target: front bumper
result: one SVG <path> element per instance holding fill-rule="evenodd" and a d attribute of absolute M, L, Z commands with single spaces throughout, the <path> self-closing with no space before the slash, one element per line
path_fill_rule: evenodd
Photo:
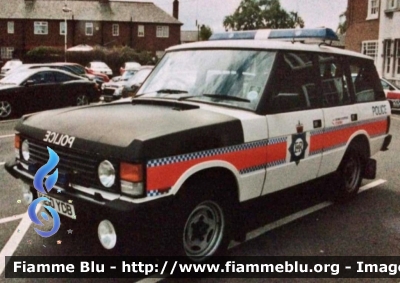
<path fill-rule="evenodd" d="M 160 224 L 165 223 L 171 223 L 167 221 L 170 216 L 173 197 L 169 196 L 146 202 L 140 203 L 135 203 L 122 200 L 118 198 L 111 200 L 105 199 L 98 193 L 92 194 L 88 192 L 75 190 L 71 187 L 67 188 L 62 187 L 56 184 L 48 194 L 51 197 L 66 202 L 72 201 L 75 209 L 76 221 L 79 224 L 88 225 L 98 225 L 101 221 L 106 219 L 112 222 L 116 230 L 120 241 L 129 234 L 129 240 L 136 238 L 147 238 L 143 235 L 157 235 L 154 229 L 163 229 Z M 32 186 L 34 176 L 18 166 L 16 161 L 5 163 L 5 168 L 9 174 L 25 183 L 29 185 L 35 199 L 37 197 L 37 191 Z M 60 214 L 60 219 L 65 219 L 66 216 Z M 132 231 L 137 231 L 137 233 L 132 233 Z"/>

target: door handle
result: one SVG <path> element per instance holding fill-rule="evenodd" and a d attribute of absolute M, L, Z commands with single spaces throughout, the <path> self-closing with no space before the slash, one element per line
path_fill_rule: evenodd
<path fill-rule="evenodd" d="M 319 120 L 313 120 L 313 125 L 314 129 L 319 128 L 323 127 L 322 126 L 322 122 L 321 119 L 317 119 Z"/>

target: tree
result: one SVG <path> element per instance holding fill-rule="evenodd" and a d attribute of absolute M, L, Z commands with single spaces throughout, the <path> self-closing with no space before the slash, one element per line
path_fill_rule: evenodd
<path fill-rule="evenodd" d="M 211 37 L 212 33 L 213 33 L 211 28 L 208 26 L 202 25 L 200 28 L 200 40 L 207 40 Z"/>
<path fill-rule="evenodd" d="M 226 30 L 230 29 L 235 30 L 250 30 L 264 28 L 278 29 L 279 28 L 287 28 L 304 27 L 304 22 L 301 17 L 298 16 L 297 12 L 288 12 L 281 7 L 279 0 L 242 0 L 239 6 L 232 15 L 225 17 L 223 24 Z"/>

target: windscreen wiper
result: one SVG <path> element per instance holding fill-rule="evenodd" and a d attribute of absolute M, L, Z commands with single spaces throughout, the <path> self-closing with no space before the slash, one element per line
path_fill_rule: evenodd
<path fill-rule="evenodd" d="M 242 98 L 234 96 L 227 95 L 215 94 L 203 94 L 203 96 L 214 98 L 226 100 L 238 101 L 242 102 L 246 102 L 250 103 L 251 101 L 247 99 Z"/>
<path fill-rule="evenodd" d="M 187 93 L 189 92 L 185 90 L 173 89 L 161 89 L 155 92 L 160 93 L 175 94 L 183 93 Z"/>

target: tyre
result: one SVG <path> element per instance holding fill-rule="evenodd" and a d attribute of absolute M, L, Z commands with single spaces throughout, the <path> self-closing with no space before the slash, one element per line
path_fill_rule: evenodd
<path fill-rule="evenodd" d="M 89 103 L 89 97 L 87 95 L 83 94 L 81 95 L 79 95 L 76 99 L 76 105 L 79 106 L 88 105 Z"/>
<path fill-rule="evenodd" d="M 178 240 L 177 246 L 179 250 L 177 255 L 182 255 L 195 262 L 202 262 L 206 260 L 210 257 L 219 255 L 225 252 L 231 239 L 232 231 L 232 220 L 233 207 L 228 198 L 219 197 L 210 195 L 214 192 L 208 190 L 204 190 L 201 195 L 194 194 L 189 198 L 186 197 L 180 205 L 180 220 L 178 224 L 176 236 Z"/>
<path fill-rule="evenodd" d="M 351 146 L 347 151 L 341 163 L 337 172 L 337 180 L 340 187 L 335 190 L 335 197 L 337 201 L 344 202 L 349 201 L 357 195 L 362 179 L 362 174 L 364 166 L 364 159 L 361 154 L 359 150 L 355 146 Z"/>
<path fill-rule="evenodd" d="M 0 101 L 0 119 L 5 119 L 11 117 L 11 116 L 13 113 L 13 108 L 10 102 L 6 101 Z"/>

